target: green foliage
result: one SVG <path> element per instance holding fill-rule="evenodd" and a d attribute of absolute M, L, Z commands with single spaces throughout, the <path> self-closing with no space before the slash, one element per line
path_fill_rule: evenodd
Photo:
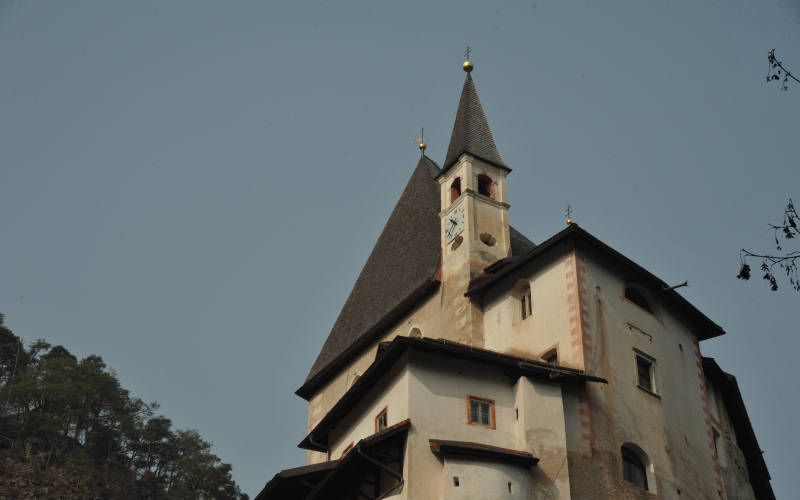
<path fill-rule="evenodd" d="M 115 373 L 108 368 L 100 356 L 92 355 L 80 360 L 62 346 L 53 346 L 42 340 L 35 341 L 26 349 L 22 340 L 4 325 L 4 316 L 0 313 L 0 470 L 4 471 L 0 486 L 0 498 L 67 496 L 65 497 L 180 499 L 212 498 L 217 499 L 247 499 L 231 477 L 231 465 L 223 463 L 211 450 L 211 446 L 195 430 L 173 430 L 171 420 L 154 413 L 158 406 L 133 397 L 121 386 Z"/>

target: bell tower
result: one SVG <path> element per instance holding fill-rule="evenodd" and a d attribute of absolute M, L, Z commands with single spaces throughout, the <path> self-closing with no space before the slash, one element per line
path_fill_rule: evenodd
<path fill-rule="evenodd" d="M 468 263 L 468 268 L 463 270 L 470 279 L 482 273 L 485 268 L 495 262 L 510 255 L 510 240 L 507 193 L 507 175 L 511 170 L 502 160 L 493 139 L 471 75 L 474 66 L 469 60 L 462 66 L 467 73 L 462 92 L 446 158 L 442 171 L 437 179 L 440 183 L 441 201 L 442 248 L 444 280 L 449 270 L 455 272 Z"/>
<path fill-rule="evenodd" d="M 484 346 L 479 307 L 464 296 L 471 280 L 482 273 L 486 267 L 511 255 L 507 194 L 507 175 L 511 170 L 503 161 L 495 144 L 471 75 L 474 65 L 469 60 L 462 65 L 466 76 L 443 169 L 437 178 L 440 185 L 441 211 L 442 281 L 447 323 L 453 330 L 452 335 L 457 341 L 479 347 Z"/>

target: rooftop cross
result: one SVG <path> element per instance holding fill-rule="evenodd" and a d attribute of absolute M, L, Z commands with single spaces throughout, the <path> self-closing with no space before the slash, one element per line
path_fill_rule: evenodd
<path fill-rule="evenodd" d="M 427 146 L 425 142 L 424 141 L 424 127 L 422 127 L 421 130 L 420 136 L 414 140 L 414 143 L 417 144 L 423 155 L 425 150 Z"/>
<path fill-rule="evenodd" d="M 462 66 L 462 68 L 465 72 L 469 73 L 473 70 L 474 66 L 472 62 L 469 59 L 472 51 L 471 47 L 467 45 L 466 49 L 464 53 L 465 57 L 465 61 Z"/>
<path fill-rule="evenodd" d="M 568 203 L 565 211 L 565 215 L 567 219 L 567 225 L 571 225 L 573 221 L 572 220 L 572 216 L 573 210 L 571 206 Z"/>

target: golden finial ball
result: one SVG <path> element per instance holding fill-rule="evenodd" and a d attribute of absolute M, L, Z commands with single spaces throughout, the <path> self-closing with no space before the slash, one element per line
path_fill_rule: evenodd
<path fill-rule="evenodd" d="M 426 144 L 424 142 L 420 142 L 419 145 L 419 149 L 424 152 L 424 151 L 426 148 Z"/>
<path fill-rule="evenodd" d="M 566 223 L 568 224 L 566 225 L 570 225 L 574 222 L 573 221 L 572 219 L 567 219 Z"/>
<path fill-rule="evenodd" d="M 472 62 L 468 60 L 463 63 L 462 68 L 465 72 L 470 73 L 474 68 L 474 66 Z"/>

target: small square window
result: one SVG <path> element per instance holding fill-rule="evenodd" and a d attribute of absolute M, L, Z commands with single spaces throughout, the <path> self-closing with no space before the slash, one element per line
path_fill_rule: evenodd
<path fill-rule="evenodd" d="M 375 432 L 379 432 L 385 430 L 387 427 L 387 411 L 388 407 L 386 407 L 375 417 Z"/>
<path fill-rule="evenodd" d="M 640 353 L 636 353 L 637 384 L 641 387 L 652 392 L 656 392 L 654 380 L 654 360 Z"/>
<path fill-rule="evenodd" d="M 495 424 L 494 401 L 487 399 L 470 396 L 468 398 L 468 423 L 487 427 L 491 428 L 495 428 Z"/>

